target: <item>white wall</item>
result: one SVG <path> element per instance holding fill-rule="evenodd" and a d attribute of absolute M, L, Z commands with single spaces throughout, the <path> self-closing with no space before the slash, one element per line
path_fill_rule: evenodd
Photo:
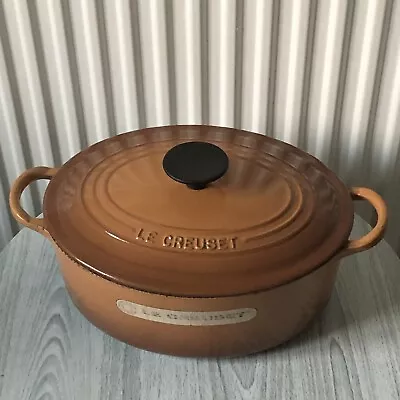
<path fill-rule="evenodd" d="M 400 0 L 327 0 L 321 1 L 301 0 L 207 0 L 102 0 L 2 0 L 0 4 L 0 247 L 10 240 L 17 227 L 9 217 L 7 199 L 10 183 L 26 168 L 37 165 L 60 165 L 85 146 L 112 135 L 141 127 L 179 123 L 204 123 L 240 127 L 280 138 L 311 152 L 331 167 L 350 185 L 368 185 L 380 191 L 388 201 L 390 209 L 390 223 L 387 236 L 392 245 L 398 249 L 400 233 L 400 207 L 398 201 L 400 190 L 400 171 L 398 167 L 400 128 Z M 32 212 L 39 213 L 42 187 L 25 195 L 25 205 Z M 371 218 L 371 209 L 365 207 L 360 210 L 367 219 Z"/>

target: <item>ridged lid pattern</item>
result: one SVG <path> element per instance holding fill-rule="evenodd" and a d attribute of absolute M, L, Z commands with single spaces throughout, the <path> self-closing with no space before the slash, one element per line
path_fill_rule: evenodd
<path fill-rule="evenodd" d="M 49 232 L 60 248 L 71 258 L 93 272 L 124 285 L 158 293 L 192 296 L 217 296 L 251 292 L 279 285 L 308 273 L 329 259 L 347 241 L 353 222 L 353 206 L 347 189 L 333 173 L 315 158 L 292 146 L 266 136 L 238 130 L 208 126 L 168 126 L 125 133 L 95 144 L 77 155 L 64 165 L 49 184 L 44 201 L 44 212 Z M 171 179 L 163 169 L 163 157 L 175 145 L 189 141 L 200 141 L 215 144 L 229 156 L 229 168 L 225 175 L 202 190 L 193 190 Z"/>

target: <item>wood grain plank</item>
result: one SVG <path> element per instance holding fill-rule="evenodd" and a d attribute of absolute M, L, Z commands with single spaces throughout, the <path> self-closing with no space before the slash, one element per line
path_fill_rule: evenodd
<path fill-rule="evenodd" d="M 75 309 L 65 289 L 51 245 L 39 235 L 23 229 L 0 255 L 0 400 L 44 399 L 67 400 L 183 399 L 204 400 L 235 399 L 399 399 L 400 371 L 400 261 L 387 243 L 381 243 L 370 251 L 349 257 L 343 261 L 332 298 L 324 312 L 308 329 L 290 342 L 268 352 L 247 357 L 230 359 L 192 359 L 164 356 L 139 350 L 121 343 L 106 335 L 93 326 Z M 357 217 L 354 234 L 360 236 L 369 227 Z"/>

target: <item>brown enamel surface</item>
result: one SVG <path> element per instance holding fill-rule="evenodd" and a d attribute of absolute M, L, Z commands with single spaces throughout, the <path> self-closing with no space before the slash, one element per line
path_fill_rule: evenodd
<path fill-rule="evenodd" d="M 95 325 L 112 336 L 136 347 L 156 352 L 182 356 L 235 356 L 253 353 L 268 349 L 286 341 L 303 330 L 324 307 L 329 300 L 337 272 L 337 263 L 329 263 L 306 276 L 283 286 L 254 294 L 215 298 L 182 298 L 152 294 L 121 286 L 94 274 L 72 261 L 57 248 L 58 257 L 61 263 L 62 273 L 68 290 L 77 308 Z M 147 321 L 124 313 L 116 306 L 117 300 L 125 300 L 139 304 L 167 310 L 172 316 L 181 311 L 208 311 L 217 314 L 226 310 L 249 308 L 257 310 L 256 317 L 249 321 L 226 325 L 206 326 L 184 326 Z"/>
<path fill-rule="evenodd" d="M 330 299 L 339 261 L 342 257 L 370 248 L 382 239 L 387 223 L 387 210 L 384 200 L 371 189 L 356 187 L 347 189 L 330 170 L 313 157 L 285 143 L 260 135 L 232 129 L 206 126 L 168 126 L 127 133 L 99 143 L 80 153 L 59 169 L 41 166 L 28 169 L 17 178 L 10 191 L 10 208 L 16 220 L 46 236 L 55 246 L 67 288 L 76 306 L 91 322 L 118 339 L 138 347 L 161 353 L 186 356 L 233 356 L 266 350 L 288 340 L 305 328 Z M 192 190 L 168 177 L 162 165 L 164 155 L 175 145 L 189 141 L 205 141 L 219 146 L 229 156 L 229 167 L 225 175 L 202 190 Z M 373 229 L 361 238 L 348 240 L 353 220 L 353 200 L 366 199 L 377 212 L 377 221 Z M 29 184 L 40 179 L 51 180 L 44 196 L 44 218 L 31 217 L 23 208 L 20 201 L 22 193 Z"/>
<path fill-rule="evenodd" d="M 64 165 L 53 178 L 46 192 L 43 206 L 47 230 L 58 245 L 69 257 L 99 275 L 124 285 L 146 291 L 183 296 L 223 296 L 257 291 L 279 285 L 307 274 L 328 260 L 346 244 L 353 220 L 353 206 L 349 192 L 330 170 L 313 157 L 285 143 L 260 135 L 232 129 L 206 126 L 169 126 L 126 133 L 99 143 L 80 153 Z M 166 152 L 177 144 L 192 140 L 209 142 L 217 145 L 225 151 L 229 158 L 229 169 L 225 176 L 203 190 L 192 190 L 168 177 L 161 166 Z"/>

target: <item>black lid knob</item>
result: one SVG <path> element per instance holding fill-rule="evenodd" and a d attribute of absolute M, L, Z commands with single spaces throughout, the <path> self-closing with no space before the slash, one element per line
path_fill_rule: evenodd
<path fill-rule="evenodd" d="M 163 160 L 163 166 L 164 170 L 169 177 L 178 182 L 185 184 L 190 188 L 196 190 L 204 189 L 208 184 L 221 178 L 226 172 L 229 165 L 229 161 L 225 152 L 217 146 L 206 142 L 185 142 L 174 147 L 167 152 Z"/>

